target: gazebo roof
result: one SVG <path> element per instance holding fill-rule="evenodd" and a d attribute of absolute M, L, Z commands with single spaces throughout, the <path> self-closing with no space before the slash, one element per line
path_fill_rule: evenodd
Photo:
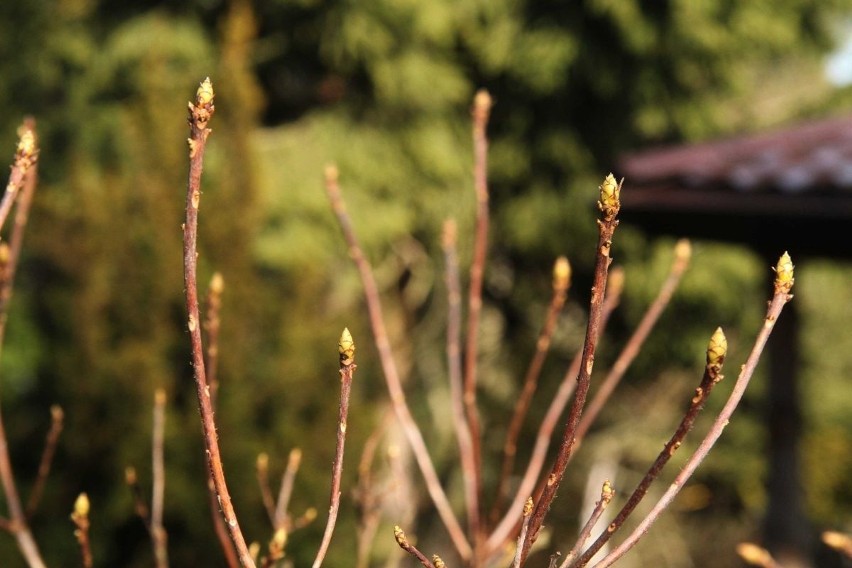
<path fill-rule="evenodd" d="M 726 139 L 707 143 L 649 150 L 622 156 L 616 171 L 626 177 L 623 199 L 622 220 L 642 226 L 651 232 L 733 241 L 774 252 L 778 249 L 789 249 L 791 254 L 836 257 L 852 257 L 852 116 L 811 122 L 763 134 Z"/>

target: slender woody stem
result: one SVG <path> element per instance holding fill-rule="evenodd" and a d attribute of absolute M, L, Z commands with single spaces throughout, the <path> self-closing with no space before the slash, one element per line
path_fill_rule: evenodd
<path fill-rule="evenodd" d="M 675 256 L 668 276 L 664 282 L 657 296 L 645 313 L 633 334 L 625 345 L 623 349 L 587 407 L 577 428 L 575 447 L 579 448 L 586 434 L 633 361 L 640 351 L 642 346 L 661 315 L 667 306 L 683 275 L 689 264 L 691 249 L 689 241 L 684 239 L 678 242 L 675 248 Z"/>
<path fill-rule="evenodd" d="M 475 96 L 473 108 L 474 182 L 477 203 L 474 254 L 470 270 L 470 277 L 468 323 L 466 339 L 464 376 L 464 397 L 465 409 L 472 441 L 474 454 L 477 509 L 468 511 L 473 532 L 474 543 L 479 539 L 479 513 L 478 508 L 481 495 L 481 438 L 479 418 L 476 402 L 478 339 L 482 300 L 483 279 L 487 250 L 489 219 L 489 197 L 487 181 L 487 165 L 488 143 L 486 130 L 492 104 L 492 99 L 486 91 L 480 90 Z"/>
<path fill-rule="evenodd" d="M 536 343 L 536 351 L 525 376 L 521 393 L 516 404 L 507 432 L 503 450 L 503 462 L 491 516 L 493 518 L 497 517 L 508 490 L 508 480 L 513 470 L 517 448 L 517 441 L 525 418 L 536 390 L 542 367 L 550 347 L 551 341 L 558 319 L 566 300 L 570 282 L 570 266 L 566 257 L 559 257 L 554 265 L 553 276 L 553 293 L 543 327 Z"/>
<path fill-rule="evenodd" d="M 155 396 L 155 402 L 153 414 L 152 443 L 152 491 L 150 529 L 150 534 L 153 546 L 155 561 L 157 568 L 168 568 L 167 534 L 163 525 L 163 510 L 165 487 L 164 441 L 166 392 L 162 389 L 157 389 Z"/>
<path fill-rule="evenodd" d="M 513 500 L 502 519 L 492 532 L 486 543 L 486 551 L 490 554 L 500 549 L 518 525 L 516 519 L 524 505 L 524 495 L 540 494 L 540 491 L 533 493 L 535 486 L 544 464 L 550 444 L 552 434 L 565 407 L 577 384 L 575 379 L 579 371 L 583 352 L 581 348 L 572 361 L 543 419 L 536 437 L 532 454 Z M 602 312 L 598 333 L 602 333 L 608 323 L 610 315 L 619 303 L 624 281 L 623 270 L 616 266 L 609 274 L 609 282 Z"/>
<path fill-rule="evenodd" d="M 601 498 L 596 503 L 592 513 L 582 529 L 575 544 L 570 551 L 565 557 L 559 568 L 567 568 L 580 551 L 587 541 L 592 531 L 603 513 L 611 501 L 614 494 L 612 487 L 608 480 L 604 482 L 601 493 Z"/>
<path fill-rule="evenodd" d="M 198 211 L 201 194 L 200 183 L 207 137 L 211 131 L 207 126 L 214 111 L 212 86 L 208 78 L 202 83 L 197 92 L 195 104 L 189 103 L 191 134 L 189 140 L 190 169 L 186 205 L 186 220 L 184 226 L 184 279 L 187 310 L 196 388 L 210 474 L 231 540 L 236 548 L 242 566 L 254 568 L 255 564 L 239 525 L 227 486 L 219 447 L 213 409 L 205 371 L 204 351 L 202 343 L 197 284 L 197 249 Z"/>
<path fill-rule="evenodd" d="M 81 493 L 75 501 L 74 507 L 71 518 L 76 527 L 74 533 L 79 545 L 84 568 L 92 568 L 93 562 L 89 536 L 90 523 L 89 518 L 90 503 L 86 493 Z"/>
<path fill-rule="evenodd" d="M 424 479 L 430 497 L 456 548 L 463 560 L 469 560 L 472 556 L 472 549 L 448 501 L 428 452 L 424 439 L 409 410 L 384 323 L 378 288 L 369 263 L 366 259 L 359 244 L 340 193 L 337 168 L 331 165 L 326 170 L 326 187 L 332 208 L 336 215 L 349 248 L 349 254 L 357 268 L 362 282 L 375 343 L 378 351 L 393 409 L 411 448 Z"/>
<path fill-rule="evenodd" d="M 416 558 L 425 568 L 436 568 L 435 564 L 431 561 L 418 549 L 408 541 L 406 536 L 402 529 L 398 526 L 394 526 L 394 532 L 395 538 L 399 546 L 405 551 Z"/>
<path fill-rule="evenodd" d="M 781 258 L 776 268 L 775 290 L 762 326 L 750 354 L 742 368 L 731 393 L 726 403 L 698 448 L 689 458 L 680 472 L 664 494 L 627 539 L 595 566 L 601 568 L 612 565 L 625 554 L 645 535 L 664 509 L 668 507 L 680 490 L 705 458 L 724 430 L 737 406 L 742 398 L 759 361 L 761 354 L 784 305 L 794 297 L 789 293 L 793 284 L 793 266 L 786 252 Z"/>
<path fill-rule="evenodd" d="M 479 504 L 477 482 L 476 458 L 470 429 L 465 417 L 465 412 L 460 351 L 461 305 L 460 280 L 456 244 L 457 231 L 455 222 L 449 220 L 444 223 L 443 242 L 446 270 L 446 282 L 448 299 L 447 350 L 449 378 L 453 424 L 457 440 L 464 484 L 465 503 L 468 515 L 470 537 L 475 539 L 479 528 Z"/>
<path fill-rule="evenodd" d="M 341 480 L 349 403 L 353 373 L 357 367 L 354 362 L 355 345 L 347 327 L 343 332 L 339 342 L 341 388 L 336 450 L 332 471 L 330 502 L 328 521 L 324 533 L 321 545 L 312 568 L 319 568 L 323 561 L 331 541 L 339 509 Z"/>
<path fill-rule="evenodd" d="M 530 523 L 530 537 L 526 543 L 523 558 L 526 559 L 531 544 L 535 542 L 546 515 L 555 497 L 573 450 L 577 425 L 582 414 L 589 388 L 598 338 L 608 270 L 611 261 L 610 252 L 614 232 L 618 224 L 617 215 L 620 208 L 619 196 L 621 187 L 610 173 L 600 187 L 600 199 L 598 206 L 602 214 L 598 221 L 599 237 L 591 297 L 589 318 L 581 363 L 574 400 L 570 409 L 559 450 L 547 482 L 536 504 Z"/>
<path fill-rule="evenodd" d="M 274 525 L 276 529 L 287 526 L 289 517 L 288 510 L 291 497 L 294 486 L 295 478 L 300 466 L 302 453 L 299 448 L 294 448 L 289 452 L 288 462 L 283 475 L 274 514 Z"/>
<path fill-rule="evenodd" d="M 714 386 L 723 378 L 721 371 L 727 349 L 727 340 L 719 327 L 711 338 L 704 374 L 685 414 L 674 433 L 618 514 L 608 527 L 584 553 L 577 561 L 578 566 L 584 566 L 610 539 L 623 525 L 647 493 L 650 486 L 680 446 L 693 426 L 698 415 L 703 408 Z"/>
<path fill-rule="evenodd" d="M 522 559 L 523 548 L 527 538 L 531 512 L 534 504 L 533 498 L 529 497 L 525 503 L 523 514 L 523 519 L 520 532 L 518 537 L 515 554 L 513 559 L 512 568 L 520 568 Z"/>
<path fill-rule="evenodd" d="M 37 545 L 29 528 L 15 481 L 2 414 L 0 414 L 0 478 L 5 496 L 9 513 L 10 526 L 15 537 L 20 551 L 31 568 L 43 568 L 44 563 Z M 0 228 L 4 223 L 22 185 L 36 163 L 38 152 L 35 135 L 31 127 L 25 124 L 21 131 L 20 138 L 6 191 L 0 203 Z M 12 254 L 12 249 L 8 249 L 3 264 L 3 281 L 0 293 L 0 346 L 2 346 L 8 307 L 8 301 L 11 297 L 14 269 L 12 262 L 17 263 L 18 253 Z M 19 250 L 20 236 L 17 241 Z"/>
<path fill-rule="evenodd" d="M 41 499 L 46 481 L 49 475 L 59 438 L 64 426 L 64 413 L 61 407 L 54 404 L 51 408 L 51 426 L 46 436 L 45 444 L 39 466 L 36 480 L 27 503 L 26 510 L 26 515 L 29 519 L 35 514 Z"/>

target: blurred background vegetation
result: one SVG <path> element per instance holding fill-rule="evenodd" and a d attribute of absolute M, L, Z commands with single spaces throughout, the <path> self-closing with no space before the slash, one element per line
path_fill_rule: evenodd
<path fill-rule="evenodd" d="M 828 82 L 823 68 L 852 14 L 848 0 L 694 1 L 377 0 L 370 2 L 299 0 L 222 0 L 160 1 L 34 0 L 0 4 L 0 148 L 14 149 L 16 128 L 25 113 L 36 117 L 41 138 L 41 178 L 10 318 L 2 369 L 3 407 L 18 479 L 25 496 L 34 477 L 51 403 L 64 406 L 67 425 L 34 531 L 50 566 L 76 566 L 77 552 L 68 515 L 80 490 L 91 495 L 95 564 L 103 566 L 150 566 L 153 559 L 144 526 L 133 513 L 123 469 L 134 464 L 145 487 L 150 479 L 150 427 L 154 388 L 168 391 L 166 524 L 173 566 L 223 566 L 206 507 L 203 456 L 184 322 L 180 233 L 186 172 L 186 102 L 206 75 L 213 79 L 217 95 L 201 205 L 201 275 L 225 274 L 219 425 L 227 473 L 243 529 L 251 539 L 266 542 L 271 536 L 253 476 L 256 455 L 268 451 L 274 476 L 279 475 L 293 446 L 305 449 L 293 510 L 318 507 L 319 522 L 291 537 L 287 553 L 296 566 L 308 565 L 316 550 L 323 524 L 337 408 L 336 341 L 346 324 L 360 348 L 344 480 L 344 504 L 327 566 L 353 567 L 356 514 L 350 495 L 363 442 L 382 420 L 386 397 L 357 279 L 321 188 L 323 164 L 337 162 L 349 208 L 383 289 L 393 339 L 415 412 L 452 496 L 461 507 L 459 474 L 448 419 L 443 340 L 445 304 L 438 234 L 445 217 L 457 218 L 463 258 L 469 260 L 473 210 L 469 105 L 476 88 L 486 87 L 496 100 L 491 123 L 492 245 L 487 273 L 481 367 L 487 481 L 494 483 L 502 435 L 548 301 L 551 265 L 558 254 L 568 254 L 575 269 L 574 287 L 536 400 L 547 401 L 582 338 L 595 238 L 595 188 L 621 152 L 654 143 L 690 141 L 848 111 L 851 91 Z M 768 260 L 738 247 L 696 242 L 693 265 L 669 310 L 570 471 L 552 516 L 553 546 L 570 544 L 587 472 L 594 463 L 616 462 L 625 488 L 656 454 L 700 374 L 707 340 L 717 325 L 725 326 L 731 345 L 729 377 L 743 359 L 763 316 Z M 796 288 L 805 328 L 806 443 L 803 449 L 808 513 L 816 528 L 851 529 L 852 412 L 849 267 L 826 261 L 801 265 Z M 766 377 L 760 375 L 734 423 L 689 491 L 626 566 L 737 566 L 734 543 L 758 536 L 765 499 L 761 408 Z M 666 274 L 673 241 L 643 237 L 626 214 L 612 254 L 627 273 L 626 297 L 602 346 L 596 370 L 606 369 Z M 425 500 L 419 473 L 413 470 L 411 491 L 382 520 L 387 526 L 404 521 L 430 550 L 449 553 L 443 530 Z M 397 554 L 386 526 L 375 543 L 376 566 Z M 22 566 L 11 538 L 1 538 L 2 566 Z"/>

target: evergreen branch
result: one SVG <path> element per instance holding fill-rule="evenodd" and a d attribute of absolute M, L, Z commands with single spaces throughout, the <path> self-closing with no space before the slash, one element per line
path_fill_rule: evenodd
<path fill-rule="evenodd" d="M 425 568 L 436 568 L 435 564 L 427 558 L 424 554 L 408 541 L 406 536 L 402 529 L 398 526 L 394 526 L 394 536 L 399 546 L 405 551 L 416 558 Z"/>
<path fill-rule="evenodd" d="M 457 233 L 455 221 L 447 220 L 444 225 L 442 242 L 445 260 L 445 273 L 448 301 L 447 345 L 448 373 L 451 397 L 451 405 L 453 425 L 457 440 L 464 486 L 464 495 L 468 518 L 470 538 L 476 539 L 479 529 L 479 503 L 476 458 L 470 427 L 465 415 L 465 411 L 460 344 L 461 318 L 461 291 L 456 245 Z"/>
<path fill-rule="evenodd" d="M 212 402 L 205 372 L 204 352 L 202 343 L 197 284 L 197 249 L 198 211 L 201 194 L 200 183 L 207 138 L 211 131 L 207 126 L 214 111 L 213 101 L 214 95 L 210 81 L 206 78 L 197 91 L 195 104 L 189 103 L 191 137 L 189 141 L 190 172 L 187 189 L 186 216 L 184 227 L 184 279 L 187 311 L 197 395 L 210 474 L 229 535 L 237 551 L 241 565 L 254 568 L 255 564 L 250 554 L 236 516 L 226 481 L 218 441 Z"/>
<path fill-rule="evenodd" d="M 153 413 L 152 442 L 152 492 L 150 526 L 150 534 L 154 551 L 155 565 L 159 568 L 169 568 L 167 542 L 168 536 L 163 524 L 163 508 L 165 488 L 164 443 L 166 392 L 162 389 L 157 389 L 155 393 L 155 401 Z"/>
<path fill-rule="evenodd" d="M 643 316 L 634 332 L 624 347 L 610 370 L 587 407 L 577 428 L 575 446 L 579 448 L 586 434 L 629 367 L 640 351 L 642 346 L 668 304 L 682 277 L 689 264 L 691 253 L 691 247 L 688 239 L 678 241 L 670 271 L 657 296 Z"/>
<path fill-rule="evenodd" d="M 334 212 L 340 225 L 349 249 L 349 254 L 358 269 L 365 296 L 375 343 L 382 366 L 393 409 L 405 436 L 408 441 L 424 479 L 429 494 L 460 556 L 466 561 L 472 557 L 472 550 L 450 505 L 430 457 L 422 435 L 409 409 L 393 355 L 384 323 L 378 288 L 369 263 L 365 257 L 356 236 L 339 189 L 337 168 L 329 165 L 325 172 L 326 189 Z"/>
<path fill-rule="evenodd" d="M 530 521 L 530 536 L 525 545 L 523 559 L 526 559 L 530 546 L 535 542 L 544 520 L 555 497 L 573 450 L 577 425 L 582 414 L 589 388 L 598 338 L 608 270 L 612 260 L 610 256 L 613 235 L 618 223 L 617 217 L 620 207 L 620 198 L 621 183 L 617 183 L 611 173 L 600 186 L 600 198 L 598 206 L 602 214 L 598 221 L 599 239 L 596 251 L 596 260 L 591 295 L 589 319 L 574 399 L 570 409 L 559 450 L 545 486 L 537 502 Z"/>
<path fill-rule="evenodd" d="M 525 499 L 524 495 L 538 495 L 542 490 L 534 491 L 538 479 L 543 467 L 551 441 L 551 436 L 563 411 L 576 387 L 576 378 L 579 372 L 583 351 L 582 347 L 571 362 L 556 393 L 551 402 L 540 425 L 529 462 L 513 499 L 502 519 L 492 532 L 486 543 L 486 551 L 490 554 L 500 549 L 517 527 L 517 519 L 524 505 Z M 609 282 L 603 306 L 598 333 L 602 333 L 606 326 L 612 313 L 619 303 L 624 283 L 624 272 L 617 266 L 609 273 Z"/>
<path fill-rule="evenodd" d="M 516 404 L 509 424 L 503 449 L 503 460 L 494 503 L 492 507 L 491 517 L 496 518 L 508 491 L 508 481 L 514 467 L 517 448 L 517 441 L 533 397 L 536 391 L 543 364 L 547 355 L 559 316 L 565 303 L 570 285 L 571 268 L 565 256 L 558 258 L 553 268 L 553 293 L 544 323 L 536 344 L 536 351 L 524 378 L 522 390 Z"/>
<path fill-rule="evenodd" d="M 627 501 L 606 530 L 596 540 L 577 560 L 577 566 L 584 566 L 610 539 L 623 525 L 647 493 L 648 489 L 677 450 L 694 425 L 696 418 L 704 406 L 714 386 L 723 378 L 721 371 L 727 350 L 727 340 L 721 328 L 717 328 L 710 340 L 707 352 L 707 362 L 702 380 L 693 397 L 688 408 L 676 430 Z"/>
<path fill-rule="evenodd" d="M 481 433 L 476 398 L 477 369 L 479 326 L 481 317 L 483 278 L 487 251 L 489 220 L 489 200 L 487 175 L 488 140 L 486 130 L 492 104 L 492 99 L 486 90 L 479 90 L 475 97 L 472 111 L 473 123 L 474 167 L 474 180 L 477 208 L 473 259 L 470 268 L 470 278 L 464 373 L 464 404 L 472 442 L 475 468 L 476 500 L 477 509 L 468 511 L 470 524 L 473 528 L 473 537 L 475 545 L 479 538 L 479 503 L 481 499 Z"/>
<path fill-rule="evenodd" d="M 39 465 L 35 482 L 26 506 L 26 515 L 28 519 L 34 515 L 40 503 L 46 481 L 49 475 L 59 438 L 64 426 L 64 413 L 61 407 L 54 404 L 51 408 L 51 425 L 45 439 L 45 443 Z"/>
<path fill-rule="evenodd" d="M 339 341 L 341 388 L 336 450 L 332 471 L 331 489 L 329 513 L 327 524 L 319 550 L 313 564 L 313 568 L 320 568 L 331 541 L 339 509 L 341 480 L 349 403 L 352 379 L 356 366 L 354 360 L 354 356 L 356 348 L 349 330 L 345 328 Z"/>
<path fill-rule="evenodd" d="M 614 494 L 610 481 L 608 480 L 603 483 L 601 494 L 601 498 L 596 503 L 591 515 L 581 530 L 576 542 L 570 551 L 565 557 L 559 568 L 567 568 L 573 560 L 580 552 L 590 536 L 592 531 L 603 513 L 611 501 Z"/>
<path fill-rule="evenodd" d="M 773 297 L 769 304 L 763 325 L 755 340 L 753 348 L 741 370 L 731 393 L 726 403 L 698 448 L 689 458 L 680 472 L 664 494 L 648 514 L 634 530 L 625 541 L 612 551 L 600 562 L 596 564 L 596 568 L 604 568 L 611 565 L 629 551 L 648 530 L 664 509 L 668 507 L 680 490 L 705 458 L 728 424 L 733 413 L 743 396 L 761 356 L 763 350 L 775 324 L 785 304 L 793 298 L 790 291 L 794 282 L 793 274 L 794 268 L 789 256 L 785 251 L 775 268 L 776 274 Z"/>

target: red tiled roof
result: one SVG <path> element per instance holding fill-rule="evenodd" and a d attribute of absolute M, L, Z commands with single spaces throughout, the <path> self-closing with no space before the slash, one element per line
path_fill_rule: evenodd
<path fill-rule="evenodd" d="M 649 232 L 734 241 L 769 250 L 789 248 L 792 254 L 796 248 L 803 254 L 852 257 L 852 246 L 849 236 L 852 218 L 852 116 L 811 122 L 772 132 L 704 143 L 643 151 L 623 156 L 617 165 L 615 174 L 626 178 L 622 195 L 622 220 L 644 227 Z"/>

